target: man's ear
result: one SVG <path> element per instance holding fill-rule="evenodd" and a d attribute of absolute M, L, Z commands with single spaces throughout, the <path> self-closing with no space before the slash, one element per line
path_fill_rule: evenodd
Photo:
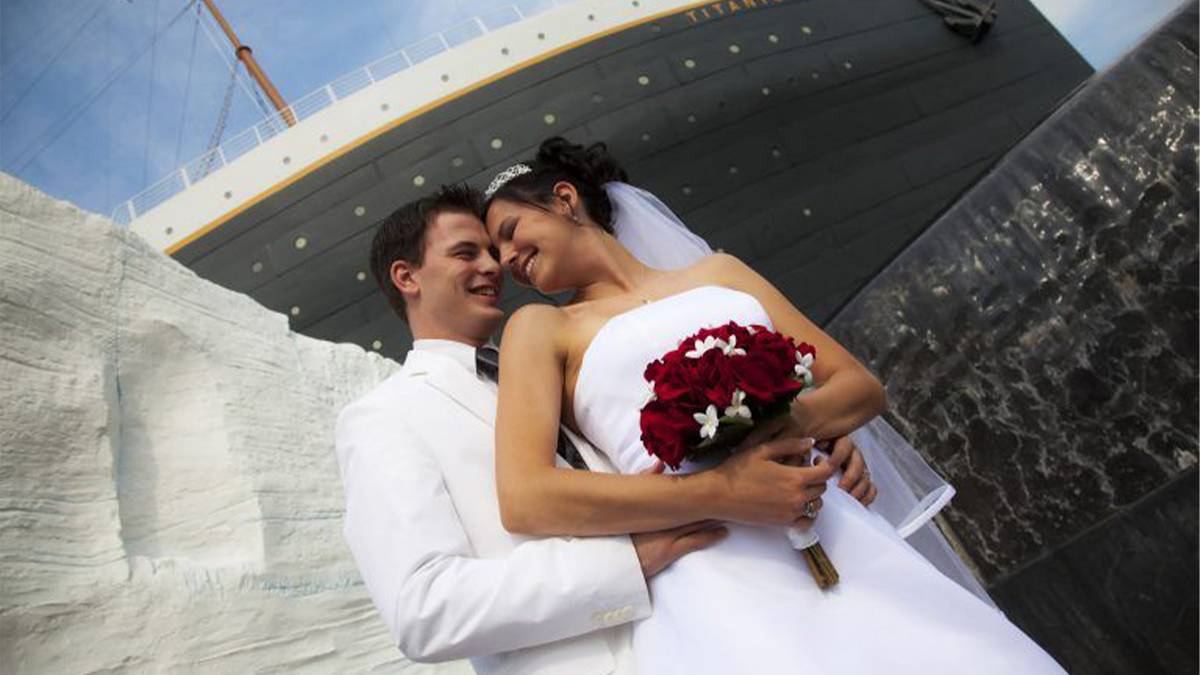
<path fill-rule="evenodd" d="M 406 260 L 397 260 L 392 263 L 389 271 L 389 275 L 392 283 L 407 299 L 412 296 L 419 295 L 420 289 L 420 285 L 417 276 L 418 269 Z"/>

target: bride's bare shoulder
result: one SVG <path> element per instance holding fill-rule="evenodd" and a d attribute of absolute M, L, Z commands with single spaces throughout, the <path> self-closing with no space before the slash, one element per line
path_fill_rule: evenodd
<path fill-rule="evenodd" d="M 508 319 L 503 332 L 502 345 L 518 344 L 516 343 L 545 345 L 547 340 L 556 341 L 562 329 L 567 323 L 567 316 L 563 309 L 555 305 L 542 303 L 531 303 L 518 308 Z"/>
<path fill-rule="evenodd" d="M 697 281 L 707 283 L 714 283 L 725 286 L 739 287 L 749 276 L 755 274 L 751 268 L 735 256 L 722 252 L 718 252 L 701 259 L 683 271 Z"/>
<path fill-rule="evenodd" d="M 515 325 L 519 328 L 529 327 L 536 328 L 545 328 L 557 325 L 566 319 L 566 314 L 563 308 L 552 304 L 536 302 L 521 306 L 512 313 L 506 324 L 506 332 Z"/>

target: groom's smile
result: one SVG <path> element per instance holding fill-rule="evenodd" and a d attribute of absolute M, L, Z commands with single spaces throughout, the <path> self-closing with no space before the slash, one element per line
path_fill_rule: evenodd
<path fill-rule="evenodd" d="M 477 341 L 481 335 L 485 340 L 504 317 L 499 305 L 503 281 L 501 268 L 492 252 L 491 243 L 481 221 L 475 215 L 457 211 L 445 211 L 435 216 L 427 231 L 425 260 L 415 274 L 420 286 L 420 303 L 424 313 L 436 319 L 440 332 L 447 331 L 449 335 L 457 335 Z"/>

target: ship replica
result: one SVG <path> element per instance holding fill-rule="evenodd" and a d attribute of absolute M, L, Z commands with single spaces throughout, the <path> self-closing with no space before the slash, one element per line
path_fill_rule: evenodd
<path fill-rule="evenodd" d="M 509 5 L 402 49 L 287 105 L 263 77 L 264 92 L 279 110 L 252 128 L 231 137 L 116 209 L 113 216 L 199 274 L 289 316 L 294 330 L 317 338 L 353 343 L 401 360 L 412 339 L 370 279 L 366 256 L 375 225 L 395 208 L 443 184 L 463 181 L 483 187 L 497 171 L 532 155 L 540 140 L 558 134 L 580 143 L 603 141 L 629 171 L 631 181 L 656 193 L 714 247 L 736 255 L 759 269 L 812 318 L 823 322 L 1093 70 L 1027 0 L 731 0 L 698 3 L 667 0 L 546 0 Z M 545 298 L 509 283 L 501 301 L 506 310 Z M 261 74 L 249 51 L 221 21 L 251 75 Z"/>
<path fill-rule="evenodd" d="M 998 607 L 1073 673 L 1196 673 L 1198 206 L 1197 4 L 1193 0 L 1106 72 L 1097 75 L 1026 0 L 729 0 L 693 4 L 660 0 L 521 0 L 387 56 L 288 104 L 226 22 L 217 21 L 275 111 L 117 207 L 112 218 L 138 237 L 0 175 L 1 312 L 0 370 L 9 386 L 0 418 L 0 529 L 7 553 L 0 563 L 0 662 L 17 672 L 137 672 L 205 669 L 223 672 L 410 672 L 367 597 L 339 534 L 342 503 L 331 448 L 336 410 L 392 372 L 402 358 L 410 339 L 367 273 L 367 251 L 376 224 L 398 206 L 448 182 L 483 184 L 551 135 L 608 143 L 636 183 L 654 191 L 709 243 L 746 259 L 887 382 L 891 421 L 961 492 L 945 517 Z M 508 284 L 503 306 L 559 300 Z"/>

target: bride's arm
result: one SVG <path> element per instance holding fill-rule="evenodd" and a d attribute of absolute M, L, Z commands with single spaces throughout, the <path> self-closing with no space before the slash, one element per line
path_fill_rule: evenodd
<path fill-rule="evenodd" d="M 561 406 L 566 351 L 562 331 L 566 318 L 561 309 L 546 305 L 527 305 L 515 313 L 507 324 L 502 342 L 500 389 L 497 413 L 496 474 L 502 524 L 509 532 L 537 535 L 603 535 L 653 531 L 707 519 L 780 524 L 789 523 L 801 513 L 804 503 L 818 495 L 828 474 L 820 467 L 786 467 L 774 460 L 804 452 L 808 446 L 794 438 L 748 449 L 714 470 L 680 476 L 657 474 L 621 475 L 557 468 L 554 461 Z"/>
<path fill-rule="evenodd" d="M 792 408 L 792 415 L 803 434 L 819 439 L 828 439 L 848 434 L 886 409 L 886 395 L 881 384 L 853 355 L 806 317 L 773 285 L 740 260 L 727 254 L 715 254 L 700 263 L 702 274 L 714 278 L 722 285 L 751 294 L 765 307 L 776 330 L 815 347 L 816 357 L 812 370 L 817 389 L 796 398 Z"/>
<path fill-rule="evenodd" d="M 555 465 L 556 443 L 560 419 L 566 350 L 562 340 L 565 315 L 561 309 L 547 305 L 522 306 L 509 320 L 502 339 L 500 388 L 497 416 L 496 471 L 501 518 L 506 530 L 525 534 L 552 535 L 558 534 L 599 535 L 658 530 L 713 516 L 696 509 L 709 499 L 701 476 L 633 475 L 626 476 L 559 468 Z"/>

